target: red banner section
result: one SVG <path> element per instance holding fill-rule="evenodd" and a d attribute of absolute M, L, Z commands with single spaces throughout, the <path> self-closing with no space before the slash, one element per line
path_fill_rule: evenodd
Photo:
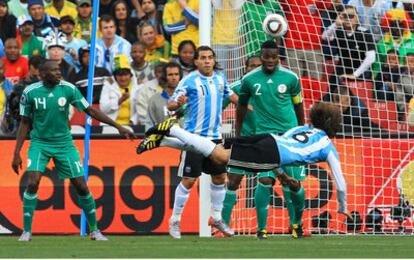
<path fill-rule="evenodd" d="M 176 175 L 180 152 L 174 149 L 162 148 L 137 156 L 135 152 L 136 143 L 125 140 L 91 140 L 90 173 L 89 186 L 96 200 L 99 226 L 103 231 L 113 233 L 168 233 L 168 220 L 172 212 L 175 189 L 180 180 Z M 349 211 L 357 211 L 363 220 L 368 212 L 374 208 L 382 209 L 385 224 L 391 226 L 400 224 L 391 217 L 392 207 L 399 204 L 400 193 L 397 188 L 397 183 L 408 200 L 413 196 L 414 178 L 410 177 L 414 167 L 410 162 L 414 159 L 410 149 L 414 146 L 414 140 L 380 139 L 336 139 L 335 143 L 339 153 L 348 189 L 348 201 Z M 70 188 L 69 181 L 58 180 L 52 161 L 40 184 L 38 205 L 34 218 L 33 233 L 78 233 L 80 214 L 75 190 Z M 316 223 L 327 213 L 332 219 L 327 228 L 345 231 L 344 217 L 336 213 L 337 207 L 334 179 L 325 163 L 308 166 L 307 180 L 303 182 L 306 193 L 306 209 L 304 215 L 304 224 L 308 229 L 319 228 Z M 15 141 L 0 141 L 1 149 L 0 166 L 2 170 L 0 177 L 0 192 L 3 196 L 0 202 L 0 233 L 20 233 L 22 226 L 22 196 L 27 179 L 26 174 L 16 175 L 10 168 Z M 238 196 L 239 200 L 233 215 L 232 225 L 236 230 L 247 232 L 255 232 L 256 228 L 254 205 L 254 190 L 255 180 L 244 182 Z M 269 232 L 286 232 L 289 225 L 287 211 L 284 207 L 282 191 L 278 183 L 274 189 L 274 195 L 269 208 Z M 183 215 L 182 232 L 198 232 L 199 218 L 197 189 L 193 189 Z M 81 153 L 83 153 L 83 141 L 74 142 Z M 28 141 L 21 151 L 25 163 Z M 412 226 L 413 221 L 409 218 L 402 223 L 406 226 Z"/>
<path fill-rule="evenodd" d="M 137 156 L 134 151 L 137 143 L 126 140 L 91 140 L 91 148 L 89 185 L 97 204 L 97 214 L 100 228 L 107 232 L 121 233 L 144 232 L 168 232 L 168 219 L 172 212 L 173 202 L 171 198 L 174 194 L 176 186 L 180 180 L 176 175 L 180 152 L 172 149 L 162 148 Z M 42 179 L 39 190 L 39 200 L 34 219 L 33 232 L 38 233 L 79 233 L 79 218 L 80 210 L 77 205 L 77 194 L 70 186 L 68 180 L 64 181 L 59 180 L 54 170 L 53 162 L 51 162 L 45 175 Z M 0 202 L 0 226 L 17 233 L 22 227 L 22 196 L 27 179 L 26 175 L 17 176 L 11 169 L 11 162 L 15 141 L 0 141 L 2 153 L 0 160 L 2 172 L 0 176 L 0 194 L 4 195 Z M 193 189 L 183 216 L 182 232 L 198 232 L 198 198 L 197 189 Z M 74 142 L 83 156 L 83 141 Z M 22 150 L 23 161 L 26 162 L 27 141 L 25 146 Z"/>

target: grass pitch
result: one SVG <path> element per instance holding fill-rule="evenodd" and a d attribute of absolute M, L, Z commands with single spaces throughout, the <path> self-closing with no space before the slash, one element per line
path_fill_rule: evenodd
<path fill-rule="evenodd" d="M 74 235 L 66 236 L 34 236 L 32 241 L 28 243 L 17 242 L 17 236 L 0 236 L 0 258 L 369 258 L 414 258 L 414 237 L 406 236 L 395 237 L 391 236 L 317 236 L 296 240 L 288 236 L 271 236 L 268 240 L 260 241 L 253 237 L 242 237 L 214 239 L 210 238 L 200 238 L 196 236 L 185 236 L 180 240 L 174 240 L 167 236 L 108 236 L 111 241 L 94 241 Z"/>

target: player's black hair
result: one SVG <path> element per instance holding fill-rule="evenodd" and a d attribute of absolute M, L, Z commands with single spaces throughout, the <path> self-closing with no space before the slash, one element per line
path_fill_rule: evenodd
<path fill-rule="evenodd" d="M 213 57 L 216 58 L 216 54 L 214 50 L 210 47 L 205 45 L 198 47 L 196 50 L 194 58 L 197 59 L 199 58 L 199 55 L 201 51 L 211 51 L 213 53 Z"/>
<path fill-rule="evenodd" d="M 315 127 L 324 131 L 332 139 L 336 134 L 336 133 L 342 129 L 342 117 L 340 109 L 337 105 L 330 103 L 324 102 L 320 102 L 312 107 L 310 114 L 311 123 Z"/>
<path fill-rule="evenodd" d="M 182 79 L 183 75 L 182 69 L 180 65 L 178 63 L 174 62 L 168 62 L 163 66 L 162 75 L 162 80 L 165 82 L 167 82 L 167 68 L 178 68 L 179 70 L 180 80 Z"/>
<path fill-rule="evenodd" d="M 222 69 L 219 65 L 216 59 L 216 54 L 214 50 L 211 47 L 204 45 L 197 48 L 195 53 L 194 58 L 196 60 L 198 59 L 201 51 L 210 51 L 214 54 L 213 55 L 215 61 L 214 70 L 222 70 Z"/>
<path fill-rule="evenodd" d="M 278 46 L 276 42 L 271 40 L 267 40 L 269 41 L 264 41 L 266 42 L 262 43 L 261 48 L 261 50 L 266 49 L 274 49 L 278 50 Z"/>

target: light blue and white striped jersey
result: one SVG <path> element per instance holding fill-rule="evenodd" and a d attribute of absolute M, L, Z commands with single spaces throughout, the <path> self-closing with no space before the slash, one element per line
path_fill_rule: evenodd
<path fill-rule="evenodd" d="M 185 112 L 185 122 L 184 129 L 192 133 L 211 139 L 221 139 L 222 109 L 223 100 L 234 94 L 229 87 L 225 76 L 221 73 L 215 71 L 211 77 L 204 76 L 198 71 L 193 71 L 181 80 L 170 100 L 173 101 L 177 101 L 178 97 L 182 95 L 188 97 Z"/>
<path fill-rule="evenodd" d="M 338 201 L 340 202 L 340 211 L 343 212 L 346 208 L 346 183 L 342 173 L 339 157 L 337 151 L 332 142 L 325 132 L 319 129 L 308 126 L 300 126 L 293 128 L 281 136 L 271 134 L 276 141 L 277 147 L 279 151 L 280 161 L 280 166 L 291 165 L 302 165 L 310 163 L 321 162 L 326 161 L 328 164 L 333 174 L 337 190 Z"/>
<path fill-rule="evenodd" d="M 95 66 L 102 67 L 106 68 L 112 75 L 114 68 L 114 63 L 115 65 L 114 59 L 115 55 L 119 54 L 123 54 L 127 55 L 129 60 L 131 61 L 130 52 L 131 54 L 131 45 L 128 41 L 117 35 L 115 35 L 115 39 L 113 43 L 108 50 L 105 44 L 102 37 L 97 40 L 96 43 Z"/>
<path fill-rule="evenodd" d="M 333 152 L 334 157 L 339 158 L 336 149 L 325 132 L 319 129 L 308 126 L 299 126 L 291 129 L 281 136 L 272 135 L 276 140 L 280 156 L 280 165 L 301 165 L 310 163 L 326 161 L 329 153 Z"/>

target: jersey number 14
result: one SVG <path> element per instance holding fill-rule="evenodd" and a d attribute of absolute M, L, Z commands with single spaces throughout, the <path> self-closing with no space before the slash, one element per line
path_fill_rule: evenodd
<path fill-rule="evenodd" d="M 39 106 L 42 106 L 42 110 L 43 108 L 45 111 L 46 107 L 46 98 L 44 97 L 40 98 L 34 98 L 35 104 L 36 109 L 39 109 Z"/>

